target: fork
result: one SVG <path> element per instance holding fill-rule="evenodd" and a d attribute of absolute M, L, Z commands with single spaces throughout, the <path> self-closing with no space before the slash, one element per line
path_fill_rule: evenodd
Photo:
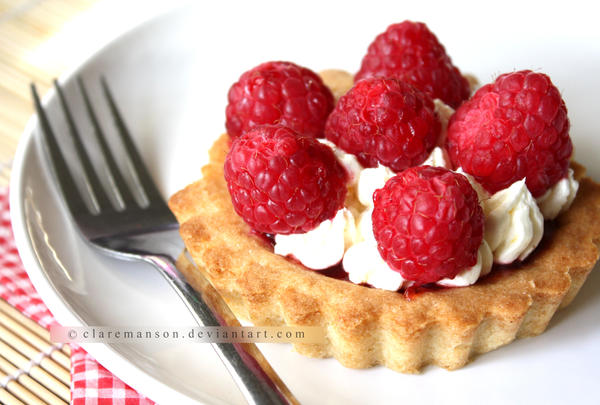
<path fill-rule="evenodd" d="M 59 146 L 59 142 L 51 127 L 48 115 L 43 108 L 35 84 L 31 84 L 32 95 L 46 146 L 46 151 L 55 177 L 72 218 L 84 239 L 104 253 L 122 259 L 142 261 L 153 265 L 176 291 L 200 326 L 227 326 L 225 319 L 234 319 L 231 312 L 217 292 L 208 282 L 204 284 L 213 291 L 196 292 L 186 281 L 177 268 L 173 257 L 166 253 L 163 244 L 165 231 L 176 229 L 178 224 L 153 181 L 133 141 L 106 82 L 103 76 L 100 80 L 103 94 L 115 124 L 120 141 L 131 164 L 132 177 L 137 178 L 138 197 L 128 185 L 123 174 L 117 165 L 81 77 L 77 79 L 78 87 L 104 161 L 113 180 L 111 190 L 103 186 L 83 143 L 63 90 L 55 79 L 54 84 L 67 124 L 71 138 L 85 176 L 89 193 L 87 204 L 78 188 Z M 211 343 L 249 404 L 295 404 L 299 403 L 276 374 L 254 344 Z M 209 297 L 210 307 L 203 299 L 203 295 Z M 139 201 L 140 190 L 143 195 L 143 201 Z"/>

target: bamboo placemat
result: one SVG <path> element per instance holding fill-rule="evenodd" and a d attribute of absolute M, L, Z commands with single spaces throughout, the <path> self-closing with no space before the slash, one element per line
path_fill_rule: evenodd
<path fill-rule="evenodd" d="M 56 345 L 51 342 L 49 332 L 11 306 L 5 301 L 0 298 L 0 403 L 9 405 L 18 404 L 40 404 L 63 405 L 70 402 L 70 349 L 68 345 Z"/>
<path fill-rule="evenodd" d="M 66 63 L 57 58 L 48 63 L 31 57 L 32 53 L 57 33 L 65 24 L 94 4 L 95 0 L 0 0 L 0 185 L 7 185 L 10 174 L 10 166 L 21 134 L 32 112 L 32 106 L 29 85 L 33 80 L 43 95 L 51 85 L 52 79 L 59 76 L 66 68 Z M 23 315 L 4 301 L 0 299 L 0 404 L 65 404 L 70 402 L 70 350 L 68 346 L 58 346 L 51 343 L 48 331 Z"/>
<path fill-rule="evenodd" d="M 18 141 L 28 119 L 33 113 L 29 85 L 34 80 L 43 95 L 50 87 L 52 79 L 59 76 L 66 69 L 65 62 L 60 60 L 60 54 L 49 63 L 32 57 L 34 52 L 61 29 L 68 22 L 98 1 L 92 0 L 0 0 L 0 185 L 7 184 L 10 174 L 10 164 L 14 155 Z"/>

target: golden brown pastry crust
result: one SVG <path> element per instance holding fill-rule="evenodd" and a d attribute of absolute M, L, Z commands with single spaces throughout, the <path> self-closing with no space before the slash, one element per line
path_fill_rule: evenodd
<path fill-rule="evenodd" d="M 580 188 L 571 208 L 554 221 L 543 242 L 529 259 L 514 268 L 494 269 L 489 276 L 468 287 L 419 292 L 409 301 L 400 293 L 365 287 L 322 275 L 273 253 L 270 245 L 252 233 L 248 226 L 233 210 L 223 175 L 223 164 L 229 145 L 228 135 L 222 135 L 210 150 L 210 163 L 202 169 L 203 178 L 175 194 L 168 203 L 181 224 L 181 235 L 196 264 L 222 295 L 237 315 L 259 325 L 292 325 L 323 326 L 327 331 L 327 341 L 323 344 L 295 344 L 298 353 L 313 357 L 335 357 L 346 367 L 363 368 L 380 364 L 400 372 L 415 373 L 430 363 L 450 369 L 460 368 L 476 355 L 492 350 L 517 338 L 536 335 L 544 331 L 555 311 L 571 302 L 597 261 L 600 235 L 600 185 L 583 176 L 584 168 L 576 163 L 572 164 L 580 181 Z M 196 276 L 189 266 L 183 273 L 194 286 Z"/>

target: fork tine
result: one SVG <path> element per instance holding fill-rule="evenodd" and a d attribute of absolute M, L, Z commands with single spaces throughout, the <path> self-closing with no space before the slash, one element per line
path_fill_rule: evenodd
<path fill-rule="evenodd" d="M 57 141 L 46 114 L 41 104 L 35 84 L 31 83 L 31 90 L 38 118 L 40 122 L 52 165 L 63 195 L 72 214 L 83 213 L 89 213 L 89 210 L 84 202 L 67 165 L 64 157 L 58 145 Z"/>
<path fill-rule="evenodd" d="M 114 209 L 106 193 L 92 164 L 88 154 L 81 140 L 81 137 L 76 127 L 65 97 L 60 86 L 56 80 L 53 81 L 64 113 L 67 119 L 68 127 L 78 155 L 83 167 L 85 176 L 90 185 L 92 193 L 94 195 L 100 211 L 110 211 Z"/>
<path fill-rule="evenodd" d="M 133 166 L 133 168 L 149 202 L 149 206 L 158 205 L 166 205 L 149 173 L 139 153 L 121 116 L 111 93 L 109 89 L 105 78 L 101 76 L 101 83 L 105 97 L 107 100 L 121 139 Z"/>
<path fill-rule="evenodd" d="M 77 80 L 80 90 L 82 94 L 88 115 L 94 127 L 94 132 L 111 175 L 126 207 L 133 207 L 137 204 L 120 170 L 117 165 L 111 150 L 108 145 L 103 131 L 100 126 L 86 89 L 80 76 Z"/>

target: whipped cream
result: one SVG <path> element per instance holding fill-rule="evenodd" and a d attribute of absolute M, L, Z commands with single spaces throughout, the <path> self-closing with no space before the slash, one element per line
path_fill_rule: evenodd
<path fill-rule="evenodd" d="M 347 208 L 342 208 L 336 214 L 334 218 L 321 222 L 316 228 L 305 233 L 283 235 L 279 234 L 275 235 L 275 240 L 274 253 L 284 256 L 292 256 L 309 268 L 316 270 L 321 270 L 338 264 L 342 259 L 347 248 L 356 242 L 356 227 L 354 218 L 351 212 Z"/>
<path fill-rule="evenodd" d="M 440 147 L 435 147 L 432 151 L 429 156 L 421 165 L 426 165 L 451 169 L 450 159 L 446 151 Z"/>
<path fill-rule="evenodd" d="M 396 175 L 396 173 L 387 167 L 380 164 L 375 168 L 366 168 L 360 171 L 357 188 L 357 193 L 359 201 L 366 207 L 373 207 L 373 195 L 376 190 L 383 187 L 388 180 Z M 429 156 L 422 164 L 439 167 L 449 168 L 451 167 L 449 158 L 445 150 L 440 147 L 435 147 L 432 151 Z"/>
<path fill-rule="evenodd" d="M 395 173 L 390 169 L 380 164 L 375 168 L 365 168 L 360 173 L 357 186 L 357 195 L 360 202 L 367 207 L 373 207 L 373 195 L 376 190 L 382 188 L 389 179 L 395 176 Z"/>
<path fill-rule="evenodd" d="M 573 170 L 569 167 L 567 177 L 563 178 L 536 200 L 544 219 L 551 220 L 556 218 L 561 213 L 567 210 L 571 205 L 575 197 L 579 187 L 578 181 L 574 179 L 573 174 L 574 174 Z"/>
<path fill-rule="evenodd" d="M 490 195 L 488 191 L 484 189 L 482 185 L 474 179 L 474 177 L 467 173 L 463 171 L 463 170 L 460 166 L 456 171 L 456 172 L 465 176 L 473 188 L 476 192 L 477 193 L 480 204 L 481 204 L 486 200 L 490 198 Z"/>
<path fill-rule="evenodd" d="M 483 206 L 485 217 L 485 238 L 493 253 L 495 263 L 508 264 L 517 259 L 524 260 L 538 245 L 543 235 L 544 225 L 544 218 L 535 200 L 529 191 L 524 179 L 514 183 L 509 187 L 494 194 L 488 199 L 483 201 Z"/>
<path fill-rule="evenodd" d="M 363 241 L 368 240 L 375 241 L 372 224 L 372 219 L 373 207 L 371 206 L 365 210 L 360 213 L 357 223 L 357 241 Z"/>
<path fill-rule="evenodd" d="M 481 84 L 475 75 L 468 73 L 464 74 L 463 73 L 463 77 L 468 81 L 470 89 L 470 94 L 472 94 L 476 92 L 481 86 Z"/>
<path fill-rule="evenodd" d="M 437 113 L 441 123 L 441 131 L 439 140 L 437 145 L 444 145 L 446 138 L 448 124 L 450 117 L 454 114 L 455 110 L 451 107 L 443 102 L 442 100 L 438 99 L 434 99 L 434 104 L 435 112 Z"/>
<path fill-rule="evenodd" d="M 439 280 L 436 284 L 447 287 L 460 287 L 472 285 L 481 277 L 487 275 L 491 271 L 493 264 L 493 253 L 484 238 L 477 253 L 477 261 L 475 265 L 465 269 L 459 273 L 452 279 L 446 278 Z"/>
<path fill-rule="evenodd" d="M 356 284 L 365 283 L 377 288 L 393 291 L 400 289 L 403 285 L 405 281 L 399 273 L 390 268 L 381 256 L 377 248 L 377 243 L 374 236 L 372 226 L 372 216 L 373 208 L 372 205 L 361 213 L 357 222 L 356 237 L 357 242 L 348 248 L 344 256 L 342 263 L 343 268 L 348 274 L 350 281 Z"/>
<path fill-rule="evenodd" d="M 320 138 L 319 137 L 318 141 L 330 147 L 333 151 L 338 160 L 345 168 L 348 173 L 349 177 L 349 185 L 355 185 L 357 182 L 360 174 L 363 169 L 362 165 L 358 161 L 355 155 L 347 153 L 341 149 L 337 147 L 334 143 L 326 139 Z"/>
<path fill-rule="evenodd" d="M 374 240 L 366 240 L 353 245 L 348 249 L 343 259 L 343 265 L 344 269 L 348 274 L 350 281 L 356 284 L 366 283 L 378 288 L 392 291 L 396 291 L 402 287 L 404 280 L 400 274 L 390 268 L 381 256 L 378 250 L 376 241 Z"/>

